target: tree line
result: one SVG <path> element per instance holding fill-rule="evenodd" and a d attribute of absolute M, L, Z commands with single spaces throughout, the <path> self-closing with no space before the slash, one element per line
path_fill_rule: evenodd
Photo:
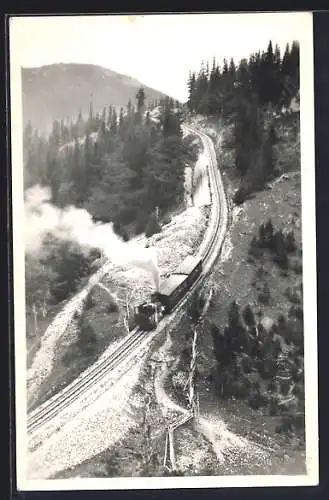
<path fill-rule="evenodd" d="M 296 40 L 291 45 L 287 44 L 283 57 L 277 44 L 274 49 L 270 40 L 266 51 L 258 52 L 250 55 L 249 59 L 241 59 L 237 65 L 232 57 L 229 63 L 225 58 L 221 68 L 214 58 L 211 70 L 208 63 L 202 62 L 200 71 L 191 73 L 188 82 L 189 95 L 187 105 L 190 113 L 211 116 L 221 117 L 228 123 L 232 125 L 233 131 L 232 147 L 234 151 L 234 170 L 241 182 L 233 201 L 238 204 L 243 203 L 250 193 L 263 188 L 266 182 L 276 174 L 275 167 L 275 146 L 279 140 L 274 117 L 281 114 L 284 108 L 289 109 L 293 98 L 299 98 L 299 44 Z M 298 119 L 295 115 L 293 119 L 296 134 L 298 129 Z"/>
<path fill-rule="evenodd" d="M 105 107 L 100 113 L 94 113 L 91 103 L 88 117 L 84 117 L 80 111 L 75 120 L 70 119 L 53 122 L 52 131 L 48 137 L 42 136 L 29 122 L 24 132 L 24 174 L 25 188 L 37 183 L 50 186 L 52 191 L 52 202 L 61 207 L 72 204 L 87 209 L 95 219 L 107 222 L 111 221 L 121 225 L 135 223 L 141 232 L 144 228 L 150 215 L 157 206 L 163 214 L 170 208 L 178 205 L 183 201 L 184 187 L 184 170 L 187 163 L 196 159 L 196 151 L 190 148 L 190 139 L 183 138 L 181 128 L 182 116 L 178 101 L 168 98 L 146 103 L 146 97 L 142 87 L 136 95 L 136 106 L 129 101 L 126 108 L 121 108 L 119 112 L 112 106 Z"/>
<path fill-rule="evenodd" d="M 229 63 L 225 58 L 222 67 L 213 58 L 212 69 L 209 68 L 209 63 L 202 62 L 199 72 L 191 72 L 188 81 L 188 88 L 189 94 L 187 103 L 189 111 L 207 115 L 223 114 L 228 115 L 233 112 L 238 105 L 240 99 L 255 97 L 261 107 L 270 103 L 275 106 L 280 105 L 289 105 L 291 100 L 296 94 L 299 88 L 299 45 L 298 41 L 293 41 L 290 47 L 287 43 L 283 57 L 277 44 L 274 49 L 271 39 L 266 51 L 259 51 L 250 55 L 249 59 L 243 57 L 237 65 L 232 57 Z"/>

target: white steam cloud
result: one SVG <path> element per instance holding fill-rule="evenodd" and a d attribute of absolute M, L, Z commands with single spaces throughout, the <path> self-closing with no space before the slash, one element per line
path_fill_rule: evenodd
<path fill-rule="evenodd" d="M 112 223 L 95 223 L 90 215 L 85 209 L 81 209 L 71 206 L 61 209 L 50 203 L 51 193 L 49 188 L 36 185 L 25 191 L 25 252 L 36 257 L 41 255 L 45 238 L 49 234 L 63 241 L 70 241 L 79 244 L 82 249 L 98 248 L 104 255 L 116 264 L 130 267 L 135 266 L 143 269 L 152 274 L 156 289 L 159 289 L 159 271 L 157 265 L 156 253 L 154 248 L 144 248 L 132 242 L 125 242 L 114 233 Z"/>

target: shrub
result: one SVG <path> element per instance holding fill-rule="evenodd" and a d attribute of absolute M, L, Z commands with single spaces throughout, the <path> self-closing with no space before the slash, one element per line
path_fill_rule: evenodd
<path fill-rule="evenodd" d="M 266 272 L 265 271 L 263 266 L 259 266 L 256 271 L 255 275 L 256 279 L 259 279 L 260 280 L 264 278 Z"/>
<path fill-rule="evenodd" d="M 148 238 L 152 236 L 154 234 L 161 232 L 162 230 L 161 226 L 158 221 L 154 214 L 152 214 L 149 219 L 145 230 L 145 236 Z"/>
<path fill-rule="evenodd" d="M 287 252 L 290 253 L 294 252 L 296 249 L 296 245 L 295 238 L 293 230 L 290 231 L 284 235 L 284 245 Z"/>
<path fill-rule="evenodd" d="M 251 328 L 255 326 L 256 322 L 254 314 L 250 305 L 249 304 L 244 307 L 242 315 L 244 320 L 247 326 Z"/>
<path fill-rule="evenodd" d="M 268 397 L 263 394 L 258 390 L 253 389 L 252 393 L 248 400 L 248 402 L 249 406 L 253 409 L 258 409 L 267 405 L 268 403 Z"/>
<path fill-rule="evenodd" d="M 85 309 L 86 311 L 90 309 L 95 306 L 95 299 L 94 299 L 92 291 L 88 294 L 85 304 Z"/>
<path fill-rule="evenodd" d="M 288 269 L 288 259 L 285 247 L 284 238 L 282 231 L 280 230 L 275 233 L 273 244 L 273 249 L 275 253 L 274 259 L 273 259 L 281 268 L 285 270 Z"/>
<path fill-rule="evenodd" d="M 300 304 L 301 302 L 301 297 L 299 293 L 298 294 L 298 289 L 295 287 L 287 287 L 285 291 L 285 294 L 288 299 L 294 304 Z"/>
<path fill-rule="evenodd" d="M 248 392 L 250 388 L 251 384 L 248 378 L 244 375 L 240 375 L 238 379 L 234 379 L 227 382 L 225 389 L 227 395 L 236 397 L 237 398 L 241 399 L 245 397 Z"/>
<path fill-rule="evenodd" d="M 87 276 L 91 270 L 92 258 L 81 251 L 81 249 L 76 245 L 70 242 L 61 242 L 53 238 L 49 242 L 48 254 L 46 258 L 47 265 L 56 273 L 56 278 L 51 285 L 51 293 L 57 302 L 64 300 L 71 294 L 76 291 L 82 278 Z"/>
<path fill-rule="evenodd" d="M 245 189 L 246 188 L 240 187 L 235 193 L 233 197 L 233 203 L 238 206 L 239 205 L 243 204 L 245 202 L 247 198 L 247 193 Z"/>
<path fill-rule="evenodd" d="M 270 416 L 274 416 L 278 414 L 279 412 L 278 398 L 274 395 L 270 398 L 269 403 L 269 414 Z"/>
<path fill-rule="evenodd" d="M 79 333 L 78 346 L 82 353 L 86 355 L 92 355 L 96 353 L 97 349 L 97 336 L 92 327 L 89 321 L 82 319 L 79 324 Z"/>
<path fill-rule="evenodd" d="M 299 350 L 303 354 L 304 344 L 303 328 L 303 324 L 302 320 L 296 318 L 292 318 L 287 321 L 287 327 L 285 333 L 285 339 L 287 343 L 291 344 L 291 343 L 295 345 Z"/>
<path fill-rule="evenodd" d="M 276 375 L 277 367 L 275 359 L 269 356 L 264 358 L 261 362 L 259 366 L 259 370 L 261 377 L 267 380 L 272 378 Z"/>
<path fill-rule="evenodd" d="M 253 362 L 252 357 L 246 354 L 242 357 L 241 364 L 242 368 L 245 373 L 250 373 L 253 367 Z"/>
<path fill-rule="evenodd" d="M 296 274 L 301 275 L 302 273 L 303 268 L 302 263 L 301 261 L 296 261 L 298 260 L 294 261 L 292 265 L 291 264 L 291 268 Z"/>
<path fill-rule="evenodd" d="M 263 234 L 263 245 L 267 248 L 271 249 L 273 248 L 274 238 L 273 240 L 274 233 L 274 229 L 272 224 L 271 219 L 269 219 L 264 227 Z"/>
<path fill-rule="evenodd" d="M 113 313 L 118 312 L 118 307 L 116 303 L 112 302 L 108 303 L 106 307 L 106 311 L 109 313 Z"/>
<path fill-rule="evenodd" d="M 270 290 L 267 283 L 265 283 L 262 291 L 258 296 L 259 301 L 263 304 L 266 305 L 268 305 L 270 301 Z"/>
<path fill-rule="evenodd" d="M 249 255 L 257 257 L 261 255 L 262 255 L 262 251 L 258 245 L 257 239 L 255 235 L 251 240 L 250 244 L 249 249 L 248 251 Z"/>
<path fill-rule="evenodd" d="M 290 307 L 289 312 L 288 314 L 290 318 L 295 318 L 300 320 L 303 321 L 303 308 L 300 306 L 294 306 L 294 305 Z"/>

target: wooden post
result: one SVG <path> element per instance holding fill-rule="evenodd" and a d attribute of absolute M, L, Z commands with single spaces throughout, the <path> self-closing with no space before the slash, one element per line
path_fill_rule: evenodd
<path fill-rule="evenodd" d="M 166 433 L 165 448 L 164 458 L 163 467 L 167 466 L 166 465 L 167 457 L 168 439 L 168 430 Z"/>
<path fill-rule="evenodd" d="M 35 331 L 35 335 L 37 335 L 38 331 L 37 314 L 37 312 L 35 304 L 33 302 L 32 308 L 34 317 Z"/>
<path fill-rule="evenodd" d="M 176 470 L 175 454 L 174 449 L 174 442 L 173 431 L 171 427 L 168 428 L 169 444 L 169 448 L 170 458 L 173 471 L 174 470 Z"/>

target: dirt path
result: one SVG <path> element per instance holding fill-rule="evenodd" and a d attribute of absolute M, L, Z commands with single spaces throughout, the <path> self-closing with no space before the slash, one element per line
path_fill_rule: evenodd
<path fill-rule="evenodd" d="M 168 373 L 169 364 L 173 362 L 175 366 L 177 363 L 173 357 L 170 357 L 170 350 L 172 342 L 169 330 L 167 336 L 165 342 L 159 350 L 158 353 L 158 359 L 162 361 L 160 366 L 155 375 L 154 384 L 155 396 L 164 416 L 169 419 L 173 419 L 181 414 L 187 413 L 187 410 L 175 403 L 169 396 L 164 389 L 163 385 L 166 377 Z"/>
<path fill-rule="evenodd" d="M 261 463 L 269 457 L 269 450 L 265 450 L 257 444 L 229 430 L 225 422 L 221 419 L 220 415 L 207 414 L 201 410 L 199 417 L 193 419 L 193 429 L 209 443 L 213 452 L 217 459 L 217 465 L 229 468 L 232 463 L 249 461 L 257 463 Z M 171 398 L 164 388 L 164 383 L 170 369 L 171 372 L 178 363 L 178 359 L 173 358 L 170 352 L 172 344 L 172 340 L 169 331 L 165 341 L 158 351 L 158 360 L 160 363 L 154 378 L 154 386 L 155 396 L 162 413 L 169 425 L 178 417 L 188 413 L 188 410 L 175 402 Z M 194 439 L 189 432 L 181 431 L 179 427 L 176 432 L 180 432 L 180 442 L 185 434 L 188 440 L 187 447 L 189 456 L 192 452 L 196 459 L 199 455 L 200 441 L 195 435 Z M 177 458 L 179 464 L 190 463 L 189 457 L 183 455 Z M 197 460 L 192 460 L 196 469 L 200 465 Z M 188 428 L 192 424 L 187 424 Z M 181 446 L 182 450 L 186 447 Z"/>

